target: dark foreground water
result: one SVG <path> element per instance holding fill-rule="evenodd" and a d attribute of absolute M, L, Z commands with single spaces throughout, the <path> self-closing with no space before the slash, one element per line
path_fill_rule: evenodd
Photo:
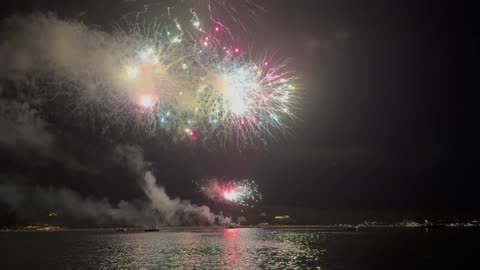
<path fill-rule="evenodd" d="M 311 229 L 228 229 L 209 229 L 167 230 L 159 232 L 142 232 L 118 233 L 107 231 L 60 232 L 41 233 L 17 232 L 0 233 L 0 270 L 10 269 L 372 269 L 480 269 L 480 231 L 476 229 L 438 229 L 427 231 L 419 229 L 374 229 L 349 232 L 345 231 L 330 231 Z"/>

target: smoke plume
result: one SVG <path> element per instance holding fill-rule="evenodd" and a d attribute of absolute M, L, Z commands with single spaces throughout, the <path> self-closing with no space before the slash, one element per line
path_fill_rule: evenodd
<path fill-rule="evenodd" d="M 5 203 L 12 209 L 19 213 L 24 220 L 39 222 L 43 221 L 47 222 L 59 220 L 64 224 L 74 226 L 109 226 L 134 226 L 138 227 L 149 226 L 193 226 L 222 225 L 230 223 L 230 218 L 215 214 L 206 206 L 199 206 L 178 198 L 170 198 L 163 187 L 158 185 L 157 181 L 152 172 L 145 169 L 149 166 L 143 159 L 142 151 L 139 146 L 117 146 L 116 151 L 117 155 L 122 156 L 134 174 L 143 176 L 137 180 L 148 200 L 138 200 L 131 202 L 121 201 L 116 204 L 112 204 L 106 199 L 97 200 L 93 198 L 84 198 L 79 194 L 67 188 L 48 188 L 40 187 L 30 188 L 13 184 L 0 185 L 0 202 Z"/>
<path fill-rule="evenodd" d="M 124 67 L 135 52 L 143 46 L 138 38 L 125 34 L 112 34 L 88 27 L 82 22 L 63 20 L 52 14 L 35 13 L 27 16 L 12 16 L 2 23 L 0 34 L 0 150 L 10 160 L 19 156 L 28 164 L 33 164 L 41 160 L 64 160 L 66 150 L 60 149 L 59 136 L 66 136 L 67 129 L 54 134 L 55 124 L 67 122 L 69 126 L 84 122 L 90 115 L 101 129 L 113 122 L 124 124 L 129 102 L 128 91 L 122 91 L 122 79 L 119 75 L 119 67 Z M 104 226 L 123 224 L 133 226 L 166 226 L 207 225 L 228 223 L 230 219 L 214 214 L 207 206 L 197 206 L 189 201 L 169 197 L 163 187 L 159 185 L 143 155 L 141 148 L 137 146 L 121 145 L 113 149 L 114 160 L 126 165 L 145 196 L 135 201 L 122 201 L 113 204 L 107 200 L 84 196 L 70 189 L 41 183 L 27 185 L 17 182 L 6 175 L 0 175 L 0 205 L 5 204 L 19 214 L 22 219 L 31 222 L 58 220 L 67 225 Z M 75 161 L 74 168 L 82 168 L 80 162 L 87 163 L 89 155 L 80 155 L 79 161 Z M 22 167 L 19 175 L 36 175 Z M 78 151 L 88 152 L 80 146 L 86 143 L 79 140 Z M 61 169 L 70 170 L 73 166 L 65 166 Z"/>

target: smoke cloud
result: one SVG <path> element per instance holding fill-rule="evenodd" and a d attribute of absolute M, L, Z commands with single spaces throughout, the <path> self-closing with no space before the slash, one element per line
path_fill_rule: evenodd
<path fill-rule="evenodd" d="M 157 185 L 156 180 L 152 173 L 147 171 L 143 180 L 143 189 L 149 200 L 144 202 L 139 200 L 133 202 L 121 201 L 116 204 L 112 204 L 106 199 L 97 200 L 93 198 L 84 198 L 79 194 L 69 189 L 64 188 L 58 189 L 37 187 L 32 189 L 11 184 L 0 186 L 0 202 L 5 203 L 19 214 L 23 220 L 37 222 L 58 222 L 65 225 L 76 226 L 134 226 L 138 227 L 151 226 L 195 226 L 222 225 L 230 223 L 230 218 L 215 214 L 206 206 L 199 206 L 178 198 L 173 199 L 168 196 L 164 188 Z M 54 213 L 55 217 L 50 217 Z"/>
<path fill-rule="evenodd" d="M 3 25 L 3 33 L 0 48 L 0 78 L 18 81 L 29 76 L 37 78 L 43 76 L 56 79 L 57 84 L 66 83 L 61 79 L 78 84 L 88 90 L 99 90 L 97 82 L 101 82 L 108 78 L 113 78 L 112 73 L 116 68 L 127 52 L 127 41 L 123 42 L 106 33 L 89 28 L 80 22 L 61 20 L 52 14 L 35 13 L 27 16 L 14 16 L 7 19 Z"/>
<path fill-rule="evenodd" d="M 40 187 L 30 188 L 13 184 L 6 184 L 0 185 L 0 202 L 4 203 L 17 212 L 25 220 L 38 222 L 42 221 L 47 222 L 59 220 L 63 224 L 74 226 L 108 226 L 134 226 L 138 227 L 151 226 L 201 226 L 230 224 L 231 219 L 222 215 L 216 215 L 206 206 L 193 205 L 190 201 L 177 198 L 170 198 L 163 187 L 158 185 L 157 181 L 152 172 L 145 169 L 149 165 L 144 161 L 141 148 L 137 146 L 122 145 L 116 148 L 116 154 L 122 157 L 129 167 L 136 175 L 142 175 L 142 178 L 138 179 L 138 183 L 144 192 L 148 200 L 138 200 L 131 202 L 121 201 L 116 204 L 112 204 L 106 199 L 97 200 L 93 198 L 84 198 L 76 192 L 66 188 L 48 188 Z M 55 217 L 47 217 L 53 213 Z"/>
<path fill-rule="evenodd" d="M 18 95 L 28 96 L 37 102 L 39 99 L 56 102 L 58 114 L 68 114 L 66 118 L 77 117 L 75 123 L 81 125 L 87 122 L 84 118 L 93 118 L 97 121 L 101 121 L 103 127 L 119 125 L 124 125 L 128 119 L 134 118 L 128 105 L 132 97 L 130 92 L 125 90 L 125 75 L 123 69 L 139 49 L 143 48 L 139 38 L 123 33 L 109 33 L 87 26 L 82 22 L 71 20 L 63 20 L 52 14 L 35 13 L 25 16 L 13 16 L 6 19 L 0 29 L 0 84 L 8 82 L 8 87 L 2 87 Z"/>
<path fill-rule="evenodd" d="M 33 152 L 44 154 L 50 151 L 54 142 L 54 138 L 47 129 L 47 122 L 42 119 L 39 115 L 39 112 L 31 107 L 28 103 L 23 103 L 15 101 L 9 101 L 0 99 L 0 148 L 18 153 L 23 153 L 27 152 L 31 154 Z"/>
<path fill-rule="evenodd" d="M 122 88 L 122 79 L 119 71 L 141 46 L 139 39 L 125 34 L 111 34 L 88 27 L 81 22 L 62 20 L 51 14 L 36 13 L 26 16 L 12 16 L 2 23 L 0 35 L 0 127 L 0 149 L 10 159 L 10 152 L 21 156 L 30 165 L 42 160 L 73 160 L 75 167 L 66 163 L 66 169 L 82 168 L 81 162 L 86 163 L 88 155 L 78 161 L 68 156 L 71 151 L 60 149 L 61 145 L 52 131 L 56 122 L 81 123 L 89 116 L 99 122 L 100 129 L 116 123 L 124 124 L 128 107 L 124 101 L 131 98 Z M 120 224 L 135 226 L 175 226 L 225 224 L 230 222 L 229 218 L 214 214 L 207 206 L 198 206 L 189 201 L 169 197 L 163 187 L 159 186 L 139 146 L 121 145 L 112 150 L 117 161 L 127 165 L 146 197 L 132 202 L 123 201 L 113 204 L 106 199 L 98 199 L 83 196 L 68 188 L 48 187 L 49 184 L 23 185 L 12 179 L 0 178 L 0 203 L 6 204 L 26 221 L 41 221 L 51 211 L 57 219 L 68 225 L 105 226 Z M 62 130 L 58 136 L 64 136 L 69 131 Z M 19 174 L 34 174 L 23 171 Z M 79 140 L 81 146 L 86 143 Z"/>

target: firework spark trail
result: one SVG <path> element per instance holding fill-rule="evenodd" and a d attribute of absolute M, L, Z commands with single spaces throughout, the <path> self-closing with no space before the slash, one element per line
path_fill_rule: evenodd
<path fill-rule="evenodd" d="M 203 26 L 198 17 L 196 12 L 190 9 L 191 19 L 184 27 L 177 17 L 173 18 L 173 23 L 178 32 L 167 31 L 168 41 L 172 44 L 181 43 L 184 47 L 190 43 L 192 51 L 178 63 L 176 73 L 184 75 L 183 85 L 179 91 L 170 91 L 176 118 L 176 136 L 195 139 L 201 134 L 203 141 L 213 138 L 220 138 L 220 142 L 236 141 L 240 146 L 246 143 L 253 144 L 259 139 L 264 142 L 265 138 L 272 136 L 271 129 L 285 129 L 294 116 L 290 108 L 296 101 L 296 93 L 293 84 L 295 77 L 290 73 L 286 71 L 286 62 L 275 64 L 274 59 L 265 58 L 257 62 L 247 59 L 242 49 L 229 44 L 230 39 L 224 35 L 231 32 L 221 24 L 215 23 L 210 26 Z M 160 116 L 159 127 L 166 126 L 171 130 L 171 122 L 160 109 L 158 116 Z"/>
<path fill-rule="evenodd" d="M 204 142 L 223 143 L 234 142 L 241 147 L 246 144 L 255 144 L 259 141 L 266 143 L 266 139 L 273 136 L 272 129 L 283 131 L 294 118 L 294 114 L 290 108 L 295 104 L 297 96 L 293 84 L 295 77 L 286 70 L 286 61 L 276 65 L 274 59 L 263 58 L 259 61 L 250 60 L 247 54 L 232 41 L 232 31 L 218 20 L 213 19 L 213 9 L 222 9 L 236 10 L 230 1 L 181 1 L 168 9 L 166 20 L 159 23 L 156 17 L 152 25 L 144 22 L 148 12 L 135 15 L 132 21 L 125 19 L 127 27 L 118 27 L 127 41 L 133 34 L 140 45 L 133 46 L 140 49 L 134 62 L 125 67 L 128 79 L 136 84 L 131 83 L 132 92 L 138 96 L 134 99 L 140 109 L 143 129 L 153 132 L 167 132 L 175 138 L 195 140 L 200 139 Z M 202 23 L 196 10 L 201 10 L 208 6 L 210 17 L 209 23 Z M 173 83 L 157 80 L 157 74 L 167 76 Z M 158 51 L 162 52 L 169 57 L 159 60 Z M 256 4 L 255 1 L 247 1 L 246 6 Z M 183 5 L 190 5 L 189 8 L 178 8 Z"/>
<path fill-rule="evenodd" d="M 243 143 L 253 143 L 255 140 L 270 136 L 270 129 L 274 128 L 281 129 L 287 126 L 289 121 L 294 119 L 294 115 L 291 109 L 292 104 L 295 104 L 297 95 L 293 84 L 295 79 L 290 73 L 284 71 L 286 64 L 273 65 L 264 59 L 259 63 L 247 61 L 240 57 L 233 57 L 226 61 L 206 63 L 206 74 L 203 84 L 200 88 L 199 98 L 201 102 L 199 118 L 209 126 L 201 131 L 211 136 L 212 135 L 229 140 L 233 139 Z M 227 50 L 225 54 L 233 54 Z"/>
<path fill-rule="evenodd" d="M 148 13 L 155 14 L 155 16 L 167 16 L 168 19 L 180 18 L 184 18 L 188 17 L 188 13 L 193 11 L 198 22 L 198 17 L 208 18 L 210 23 L 223 26 L 231 37 L 234 37 L 236 32 L 240 32 L 247 33 L 250 27 L 245 22 L 251 22 L 255 25 L 259 25 L 261 15 L 267 12 L 261 4 L 262 0 L 244 0 L 240 1 L 234 0 L 163 0 L 165 1 L 150 2 L 143 5 L 143 12 Z M 226 28 L 227 24 L 231 27 L 238 26 L 234 29 Z M 197 29 L 202 27 L 197 23 L 194 23 Z M 193 18 L 191 21 L 194 22 Z"/>
<path fill-rule="evenodd" d="M 251 21 L 257 22 L 260 14 L 265 12 L 265 10 L 260 3 L 260 0 L 245 0 L 241 1 L 225 0 L 183 0 L 179 2 L 184 5 L 189 6 L 201 11 L 204 14 L 208 14 L 211 21 L 217 24 L 226 25 L 238 25 L 246 33 L 248 28 L 244 23 L 246 16 L 250 22 Z M 229 30 L 228 33 L 233 36 L 233 31 Z"/>
<path fill-rule="evenodd" d="M 218 20 L 209 19 L 206 23 L 202 23 L 194 5 L 186 11 L 184 17 L 173 16 L 169 9 L 168 18 L 148 19 L 145 13 L 126 16 L 117 24 L 116 31 L 111 34 L 91 29 L 78 22 L 62 21 L 51 15 L 34 15 L 10 19 L 9 24 L 12 36 L 6 36 L 8 46 L 2 46 L 2 55 L 18 56 L 17 48 L 29 48 L 28 55 L 32 63 L 26 68 L 18 65 L 21 59 L 6 58 L 4 65 L 7 69 L 5 73 L 32 77 L 29 87 L 44 93 L 48 98 L 63 100 L 65 113 L 99 120 L 104 127 L 110 126 L 136 130 L 149 136 L 167 132 L 172 138 L 219 143 L 236 142 L 239 146 L 264 142 L 273 135 L 274 130 L 285 131 L 296 115 L 291 109 L 296 104 L 298 95 L 294 85 L 296 77 L 287 69 L 287 62 L 276 63 L 273 57 L 255 60 L 241 48 L 235 46 L 231 38 L 232 31 Z M 210 13 L 219 7 L 235 11 L 232 2 L 222 1 L 200 1 L 197 5 L 207 6 Z M 36 40 L 32 46 L 27 46 L 32 40 Z M 185 4 L 191 1 L 180 1 Z"/>
<path fill-rule="evenodd" d="M 211 200 L 222 203 L 227 204 L 231 204 L 244 207 L 252 207 L 262 199 L 262 196 L 258 189 L 258 185 L 252 180 L 247 179 L 237 180 L 211 179 L 207 181 L 203 181 L 200 185 L 200 190 L 205 196 Z"/>

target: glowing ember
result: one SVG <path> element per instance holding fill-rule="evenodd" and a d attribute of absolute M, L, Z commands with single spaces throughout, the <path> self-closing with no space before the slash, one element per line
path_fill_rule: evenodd
<path fill-rule="evenodd" d="M 138 73 L 138 68 L 136 67 L 128 67 L 126 68 L 128 77 L 132 79 L 137 77 Z"/>
<path fill-rule="evenodd" d="M 239 197 L 240 199 L 241 194 L 237 191 L 225 191 L 223 195 L 225 199 L 229 201 L 234 202 L 238 201 Z"/>
<path fill-rule="evenodd" d="M 155 104 L 155 98 L 153 96 L 149 95 L 141 95 L 139 99 L 139 104 L 144 108 L 152 108 Z"/>

